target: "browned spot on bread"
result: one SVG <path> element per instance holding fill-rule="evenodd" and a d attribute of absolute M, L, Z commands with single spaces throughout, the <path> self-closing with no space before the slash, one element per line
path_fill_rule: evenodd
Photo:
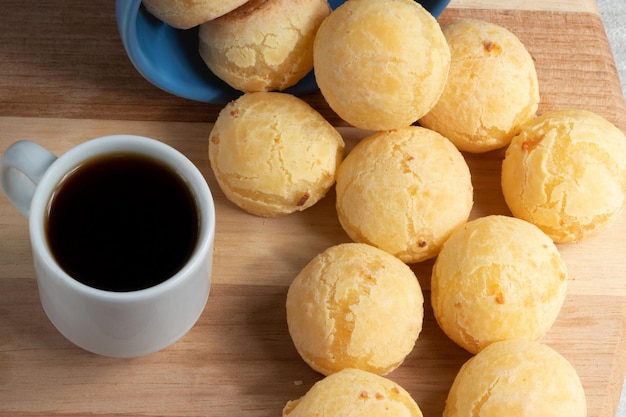
<path fill-rule="evenodd" d="M 521 149 L 524 151 L 530 151 L 537 147 L 540 142 L 544 139 L 545 135 L 541 134 L 534 137 L 528 140 L 524 141 L 521 145 Z"/>
<path fill-rule="evenodd" d="M 504 304 L 505 303 L 504 296 L 500 291 L 496 296 L 495 299 L 496 303 L 500 304 Z"/>
<path fill-rule="evenodd" d="M 483 43 L 484 50 L 488 53 L 499 54 L 503 51 L 500 45 L 492 41 L 488 40 L 484 40 Z"/>

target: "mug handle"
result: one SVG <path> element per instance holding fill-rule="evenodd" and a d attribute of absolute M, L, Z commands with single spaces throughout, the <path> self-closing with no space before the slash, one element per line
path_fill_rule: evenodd
<path fill-rule="evenodd" d="M 30 212 L 30 205 L 37 185 L 46 171 L 57 158 L 56 156 L 41 146 L 31 141 L 18 141 L 9 146 L 0 160 L 0 185 L 4 193 L 16 208 L 27 218 Z"/>

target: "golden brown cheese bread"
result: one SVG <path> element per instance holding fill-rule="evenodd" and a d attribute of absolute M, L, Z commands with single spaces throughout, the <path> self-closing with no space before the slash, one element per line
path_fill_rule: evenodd
<path fill-rule="evenodd" d="M 390 131 L 374 133 L 357 144 L 347 156 L 337 172 L 336 207 L 341 226 L 353 240 L 378 247 L 409 263 L 419 262 L 436 256 L 444 242 L 452 232 L 467 221 L 473 204 L 473 190 L 469 168 L 463 156 L 451 142 L 436 132 L 418 126 L 411 126 Z"/>
<path fill-rule="evenodd" d="M 326 0 L 252 0 L 232 12 L 221 17 L 202 24 L 199 30 L 199 53 L 212 72 L 234 88 L 246 92 L 283 90 L 296 84 L 313 68 L 313 41 L 319 25 L 330 12 L 330 6 Z"/>
<path fill-rule="evenodd" d="M 288 402 L 283 409 L 282 417 L 375 417 L 422 417 L 423 415 L 418 405 L 408 392 L 398 384 L 382 376 L 356 369 L 347 369 L 321 379 L 300 399 Z"/>
<path fill-rule="evenodd" d="M 417 278 L 408 266 L 388 253 L 365 244 L 355 243 L 346 243 L 331 247 L 315 257 L 305 266 L 290 285 L 286 302 L 287 321 L 290 335 L 299 354 L 313 369 L 327 376 L 346 368 L 356 368 L 383 375 L 398 367 L 412 350 L 422 328 L 423 316 L 423 295 Z"/>
<path fill-rule="evenodd" d="M 449 45 L 451 53 L 450 71 L 444 91 L 437 103 L 430 112 L 420 119 L 420 124 L 439 132 L 448 138 L 462 151 L 475 152 L 484 152 L 504 147 L 509 143 L 513 136 L 519 132 L 520 125 L 534 117 L 539 103 L 539 91 L 537 75 L 533 59 L 520 40 L 510 31 L 496 24 L 472 19 L 463 19 L 445 26 L 443 32 Z"/>
<path fill-rule="evenodd" d="M 530 416 L 577 417 L 586 417 L 587 413 L 585 393 L 577 372 L 563 356 L 551 348 L 538 342 L 513 340 L 493 343 L 463 365 L 456 377 L 449 392 L 442 417 L 526 417 Z"/>
<path fill-rule="evenodd" d="M 513 214 L 538 226 L 556 242 L 575 242 L 580 241 L 605 229 L 621 215 L 626 201 L 626 137 L 618 128 L 602 117 L 587 111 L 577 110 L 561 110 L 546 113 L 524 125 L 521 132 L 511 142 L 502 165 L 502 190 L 507 204 Z"/>
<path fill-rule="evenodd" d="M 331 108 L 344 120 L 356 127 L 371 130 L 387 130 L 410 125 L 430 110 L 443 91 L 449 68 L 450 52 L 438 22 L 419 3 L 412 0 L 348 0 L 332 12 L 319 28 L 314 45 L 314 62 L 316 78 L 321 92 Z"/>
<path fill-rule="evenodd" d="M 517 339 L 538 340 L 548 332 L 560 312 L 567 291 L 567 273 L 566 266 L 551 239 L 535 226 L 525 221 L 509 216 L 490 215 L 470 221 L 465 226 L 453 233 L 443 246 L 432 270 L 431 285 L 431 299 L 433 311 L 438 324 L 451 339 L 471 353 L 477 353 L 492 343 L 502 340 Z"/>
<path fill-rule="evenodd" d="M 249 0 L 143 0 L 143 4 L 148 11 L 156 17 L 175 28 L 182 29 L 188 29 L 197 26 L 202 23 L 219 17 L 229 12 L 246 3 Z"/>
<path fill-rule="evenodd" d="M 343 158 L 344 142 L 338 131 L 310 106 L 302 100 L 289 94 L 274 92 L 246 93 L 225 106 L 219 114 L 209 138 L 209 160 L 219 186 L 229 200 L 249 213 L 261 216 L 278 216 L 307 209 L 324 197 L 335 181 L 336 170 Z"/>

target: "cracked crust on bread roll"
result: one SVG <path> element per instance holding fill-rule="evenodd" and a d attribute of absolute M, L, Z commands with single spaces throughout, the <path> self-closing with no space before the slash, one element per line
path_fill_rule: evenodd
<path fill-rule="evenodd" d="M 348 0 L 332 12 L 320 26 L 314 44 L 314 62 L 316 79 L 322 94 L 330 106 L 343 120 L 358 128 L 381 131 L 411 125 L 430 110 L 442 93 L 448 74 L 450 58 L 450 51 L 437 20 L 417 2 L 410 0 Z"/>
<path fill-rule="evenodd" d="M 509 216 L 492 215 L 474 219 L 451 235 L 444 245 L 433 267 L 431 279 L 431 303 L 436 320 L 443 331 L 458 345 L 475 354 L 494 342 L 513 339 L 538 340 L 548 332 L 560 312 L 567 290 L 567 273 L 566 266 L 553 242 L 540 229 L 528 222 Z"/>
<path fill-rule="evenodd" d="M 447 396 L 443 417 L 503 417 L 554 416 L 587 417 L 586 396 L 580 379 L 576 371 L 566 358 L 553 349 L 541 343 L 521 340 L 511 340 L 492 344 L 465 363 L 458 373 Z"/>
<path fill-rule="evenodd" d="M 344 142 L 339 132 L 314 109 L 304 101 L 290 94 L 274 92 L 258 92 L 244 94 L 224 107 L 218 116 L 209 137 L 209 157 L 211 166 L 219 186 L 229 200 L 249 213 L 265 217 L 279 216 L 307 209 L 324 197 L 335 181 L 336 170 L 343 158 Z"/>
<path fill-rule="evenodd" d="M 313 41 L 319 26 L 331 10 L 327 0 L 251 0 L 234 11 L 217 19 L 201 24 L 199 32 L 199 53 L 206 64 L 213 73 L 235 89 L 246 92 L 283 90 L 294 85 L 313 69 Z"/>
<path fill-rule="evenodd" d="M 626 137 L 619 129 L 601 116 L 582 110 L 560 110 L 546 113 L 523 126 L 521 133 L 514 138 L 507 150 L 502 165 L 501 184 L 505 200 L 513 215 L 535 224 L 557 242 L 579 242 L 609 227 L 622 214 L 626 199 Z"/>
<path fill-rule="evenodd" d="M 143 4 L 148 11 L 156 17 L 174 28 L 183 29 L 189 29 L 207 21 L 217 18 L 229 12 L 246 3 L 249 0 L 143 0 Z"/>
<path fill-rule="evenodd" d="M 368 245 L 359 243 L 344 243 L 329 248 L 312 259 L 300 272 L 289 287 L 286 303 L 287 321 L 290 335 L 299 354 L 313 369 L 325 375 L 331 374 L 346 368 L 356 368 L 383 375 L 398 367 L 412 350 L 421 331 L 423 319 L 423 294 L 416 276 L 408 266 L 388 253 Z"/>
<path fill-rule="evenodd" d="M 282 417 L 313 417 L 317 416 L 330 417 L 423 417 L 421 410 L 413 398 L 403 387 L 384 377 L 357 369 L 347 369 L 321 379 L 302 397 L 296 400 L 288 401 L 282 412 Z"/>
<path fill-rule="evenodd" d="M 369 244 L 385 250 L 407 263 L 419 262 L 436 256 L 445 241 L 453 231 L 464 224 L 468 218 L 473 205 L 473 189 L 469 168 L 463 156 L 451 142 L 437 132 L 416 126 L 412 126 L 389 131 L 375 133 L 359 142 L 347 156 L 338 170 L 336 188 L 336 208 L 341 225 L 349 236 L 355 241 Z"/>
<path fill-rule="evenodd" d="M 462 151 L 480 153 L 504 147 L 509 143 L 514 135 L 518 133 L 521 125 L 534 117 L 537 110 L 540 97 L 537 75 L 533 59 L 523 44 L 513 33 L 501 26 L 488 22 L 472 19 L 463 19 L 443 27 L 443 32 L 448 42 L 451 53 L 450 71 L 444 91 L 436 105 L 419 121 L 421 125 L 436 130 L 448 138 Z"/>

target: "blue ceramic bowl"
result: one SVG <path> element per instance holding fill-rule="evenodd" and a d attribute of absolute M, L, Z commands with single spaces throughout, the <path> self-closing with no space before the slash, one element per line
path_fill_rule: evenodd
<path fill-rule="evenodd" d="M 141 75 L 157 87 L 171 94 L 195 101 L 223 104 L 242 95 L 240 91 L 234 89 L 211 73 L 198 53 L 198 28 L 186 30 L 175 29 L 155 18 L 142 7 L 141 0 L 116 0 L 116 18 L 122 42 L 132 63 Z M 285 91 L 298 96 L 318 91 L 318 88 L 312 71 L 297 84 Z M 420 3 L 436 17 L 445 9 L 450 0 L 421 0 Z M 335 9 L 346 0 L 329 0 L 330 5 Z"/>

